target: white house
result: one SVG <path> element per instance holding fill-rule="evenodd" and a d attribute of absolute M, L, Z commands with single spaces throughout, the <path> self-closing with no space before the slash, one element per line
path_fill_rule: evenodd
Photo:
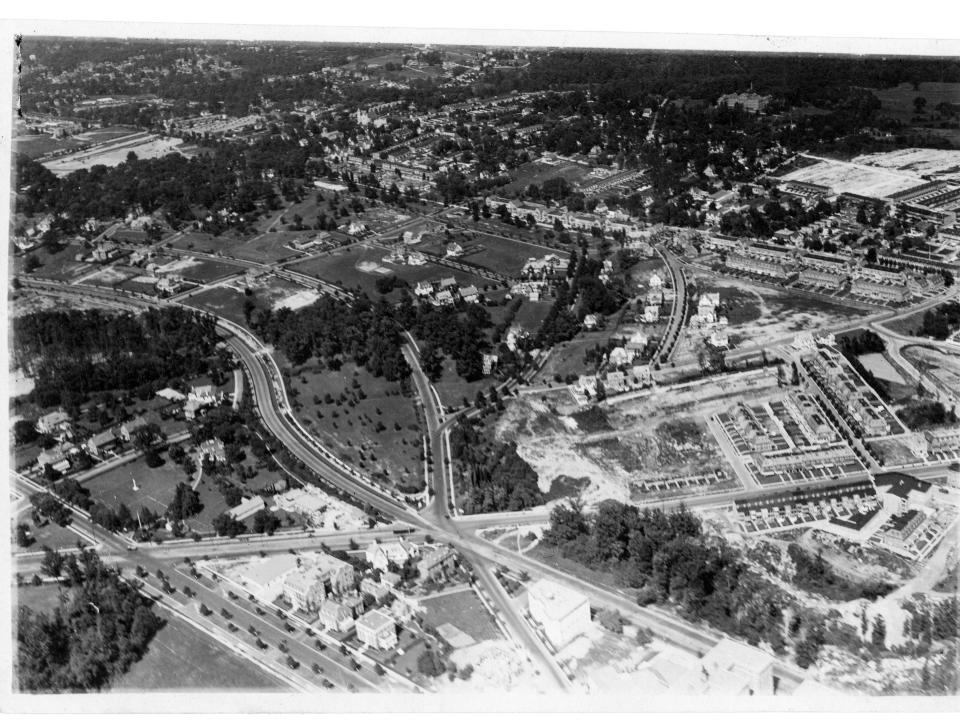
<path fill-rule="evenodd" d="M 251 498 L 245 499 L 238 505 L 232 508 L 227 512 L 236 520 L 242 521 L 253 516 L 259 511 L 265 509 L 266 505 L 262 497 L 258 495 Z"/>
<path fill-rule="evenodd" d="M 379 650 L 387 650 L 396 646 L 398 640 L 394 618 L 379 610 L 371 610 L 360 617 L 356 622 L 356 629 L 358 640 L 362 643 Z"/>
<path fill-rule="evenodd" d="M 528 607 L 531 618 L 541 626 L 546 637 L 556 649 L 562 648 L 579 635 L 587 631 L 591 626 L 590 606 L 586 597 L 549 580 L 541 579 L 530 586 L 528 592 Z"/>
<path fill-rule="evenodd" d="M 420 549 L 415 545 L 402 539 L 394 542 L 381 543 L 373 542 L 368 546 L 365 552 L 366 559 L 373 567 L 386 572 L 391 561 L 398 566 L 402 566 L 411 558 L 416 559 L 420 558 Z"/>

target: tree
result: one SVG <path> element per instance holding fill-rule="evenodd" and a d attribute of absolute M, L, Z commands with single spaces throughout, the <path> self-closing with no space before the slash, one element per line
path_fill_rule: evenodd
<path fill-rule="evenodd" d="M 176 521 L 181 521 L 198 513 L 202 510 L 203 506 L 200 500 L 199 493 L 192 489 L 191 486 L 183 482 L 176 484 L 174 497 L 167 509 L 166 514 L 169 519 Z"/>
<path fill-rule="evenodd" d="M 29 527 L 24 523 L 19 523 L 16 527 L 16 542 L 19 547 L 28 547 L 33 541 L 29 533 Z"/>
<path fill-rule="evenodd" d="M 265 509 L 261 509 L 254 514 L 252 524 L 253 533 L 265 533 L 272 536 L 276 530 L 281 525 L 281 521 L 277 516 Z"/>
<path fill-rule="evenodd" d="M 885 621 L 882 615 L 877 615 L 874 620 L 873 628 L 871 634 L 871 644 L 877 652 L 885 649 L 885 644 L 886 632 Z"/>
<path fill-rule="evenodd" d="M 226 536 L 232 538 L 241 533 L 245 533 L 247 529 L 244 523 L 236 519 L 228 513 L 223 513 L 214 518 L 212 524 L 214 529 L 218 536 Z"/>
<path fill-rule="evenodd" d="M 44 545 L 43 549 L 44 555 L 40 568 L 42 572 L 51 577 L 55 578 L 60 577 L 64 563 L 64 559 L 59 552 Z"/>
<path fill-rule="evenodd" d="M 18 420 L 13 425 L 15 444 L 19 446 L 32 442 L 38 438 L 39 434 L 36 429 L 35 424 L 26 420 Z"/>
<path fill-rule="evenodd" d="M 437 677 L 443 674 L 445 668 L 436 650 L 430 649 L 421 654 L 417 661 L 417 668 L 419 672 L 428 677 Z"/>
<path fill-rule="evenodd" d="M 927 104 L 926 98 L 922 96 L 918 96 L 914 98 L 913 103 L 915 111 L 918 115 L 922 113 Z"/>

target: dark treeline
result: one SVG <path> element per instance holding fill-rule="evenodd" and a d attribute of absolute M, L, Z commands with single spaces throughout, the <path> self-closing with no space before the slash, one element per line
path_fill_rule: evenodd
<path fill-rule="evenodd" d="M 516 444 L 491 442 L 482 436 L 471 421 L 462 419 L 452 428 L 450 435 L 450 449 L 452 458 L 462 463 L 465 469 L 465 483 L 461 486 L 467 488 L 469 494 L 463 505 L 463 511 L 468 514 L 520 510 L 542 504 L 544 499 L 537 483 L 537 475 L 530 465 L 517 454 Z"/>
<path fill-rule="evenodd" d="M 249 326 L 269 342 L 281 350 L 294 365 L 301 365 L 314 356 L 324 361 L 330 369 L 338 370 L 346 358 L 365 368 L 375 376 L 382 376 L 391 381 L 402 381 L 409 377 L 410 369 L 401 352 L 403 341 L 401 328 L 390 305 L 383 299 L 375 303 L 363 295 L 351 304 L 325 295 L 311 306 L 294 311 L 284 307 L 275 312 L 268 308 L 259 307 L 254 299 L 248 298 L 244 306 L 244 312 Z"/>
<path fill-rule="evenodd" d="M 39 613 L 23 605 L 19 609 L 17 628 L 17 680 L 21 690 L 35 692 L 83 692 L 105 688 L 144 655 L 150 641 L 164 623 L 150 608 L 150 601 L 141 596 L 134 587 L 122 580 L 117 571 L 105 566 L 93 550 L 82 550 L 79 554 L 63 557 L 51 552 L 43 564 L 52 574 L 65 576 L 66 593 L 64 602 L 50 613 Z"/>
<path fill-rule="evenodd" d="M 942 82 L 960 82 L 960 64 L 951 58 L 908 58 L 817 56 L 800 54 L 784 55 L 729 53 L 694 53 L 581 50 L 570 49 L 550 52 L 535 58 L 524 78 L 524 89 L 543 89 L 574 84 L 596 88 L 598 93 L 650 93 L 673 97 L 688 96 L 714 100 L 723 93 L 748 91 L 752 87 L 755 92 L 783 96 L 790 104 L 813 103 L 830 94 L 839 97 L 845 88 L 852 86 L 885 88 L 908 82 L 934 80 Z"/>
<path fill-rule="evenodd" d="M 917 334 L 932 337 L 939 340 L 944 340 L 960 326 L 960 303 L 950 302 L 933 309 L 926 311 L 923 315 L 922 325 Z"/>
<path fill-rule="evenodd" d="M 778 653 L 784 651 L 785 604 L 775 588 L 748 569 L 736 551 L 719 538 L 705 536 L 698 517 L 684 508 L 669 514 L 659 510 L 643 510 L 611 500 L 600 502 L 595 514 L 587 516 L 578 502 L 559 506 L 552 511 L 550 528 L 544 533 L 544 542 L 557 547 L 563 556 L 591 568 L 613 572 L 622 584 L 638 589 L 638 603 L 674 603 L 688 618 L 706 621 L 717 628 L 740 636 L 754 644 L 765 640 Z"/>
<path fill-rule="evenodd" d="M 222 364 L 215 347 L 219 339 L 214 320 L 200 313 L 176 307 L 152 308 L 141 314 L 109 313 L 99 310 L 48 310 L 17 317 L 13 323 L 12 346 L 15 365 L 26 368 L 36 381 L 31 398 L 41 406 L 79 404 L 91 393 L 104 390 L 133 390 L 145 384 L 207 373 L 213 363 Z"/>
<path fill-rule="evenodd" d="M 246 161 L 250 151 L 243 151 L 237 146 L 224 145 L 215 152 L 190 158 L 174 153 L 159 158 L 139 160 L 132 154 L 126 161 L 112 168 L 99 165 L 58 178 L 34 161 L 20 154 L 16 158 L 16 175 L 18 179 L 17 212 L 29 215 L 46 212 L 74 219 L 74 224 L 83 222 L 87 218 L 107 219 L 125 215 L 131 209 L 139 207 L 146 212 L 162 211 L 166 220 L 176 227 L 195 218 L 194 207 L 213 212 L 223 209 L 245 217 L 248 222 L 254 220 L 261 206 L 269 208 L 279 207 L 279 201 L 271 184 L 262 180 L 260 167 L 252 168 Z M 257 165 L 282 166 L 297 176 L 303 176 L 306 157 L 290 160 L 288 154 L 300 155 L 299 149 L 278 149 L 259 161 Z M 63 232 L 77 232 L 77 227 L 62 227 Z"/>

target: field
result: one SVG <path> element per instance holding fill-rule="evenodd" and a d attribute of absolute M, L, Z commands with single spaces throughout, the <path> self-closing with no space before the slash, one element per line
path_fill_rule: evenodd
<path fill-rule="evenodd" d="M 214 281 L 243 271 L 243 267 L 218 261 L 186 256 L 178 260 L 171 260 L 162 266 L 164 270 L 181 274 L 185 280 L 202 284 Z"/>
<path fill-rule="evenodd" d="M 873 375 L 882 380 L 893 383 L 904 384 L 904 379 L 883 353 L 870 353 L 859 356 L 861 362 Z"/>
<path fill-rule="evenodd" d="M 467 234 L 455 234 L 453 240 L 464 248 L 464 254 L 456 260 L 486 268 L 500 274 L 518 278 L 526 260 L 532 257 L 539 258 L 551 253 L 567 257 L 567 252 L 550 250 L 543 247 L 484 233 L 471 232 Z M 419 250 L 443 257 L 446 252 L 442 236 L 433 236 L 429 241 L 425 241 L 415 247 Z"/>
<path fill-rule="evenodd" d="M 161 138 L 149 135 L 128 140 L 120 139 L 93 148 L 50 160 L 42 163 L 57 176 L 62 176 L 80 169 L 89 169 L 95 165 L 116 166 L 125 161 L 129 152 L 134 152 L 139 159 L 147 159 L 158 158 L 175 151 L 182 141 L 178 139 Z"/>
<path fill-rule="evenodd" d="M 505 196 L 524 191 L 532 184 L 542 185 L 544 181 L 557 177 L 563 177 L 572 185 L 586 178 L 589 172 L 589 168 L 573 163 L 562 161 L 555 165 L 551 165 L 538 161 L 534 161 L 523 166 L 516 171 L 515 176 L 511 183 L 502 187 L 499 192 Z"/>
<path fill-rule="evenodd" d="M 78 245 L 70 244 L 55 253 L 49 253 L 45 248 L 35 248 L 27 254 L 38 258 L 41 265 L 31 273 L 33 276 L 56 280 L 74 280 L 85 273 L 90 272 L 98 266 L 94 264 L 74 261 L 74 257 L 83 249 Z M 26 255 L 17 255 L 12 258 L 13 271 L 17 273 L 22 272 L 23 265 Z"/>
<path fill-rule="evenodd" d="M 20 548 L 13 544 L 14 553 L 26 552 L 30 553 L 39 551 L 45 546 L 55 549 L 64 550 L 75 549 L 79 541 L 84 545 L 89 544 L 84 537 L 72 530 L 70 525 L 63 526 L 50 522 L 43 526 L 35 526 L 31 519 L 29 500 L 24 503 L 25 509 L 18 514 L 17 523 L 23 523 L 29 526 L 29 531 L 34 541 L 28 548 Z"/>
<path fill-rule="evenodd" d="M 903 83 L 896 87 L 879 89 L 871 88 L 871 92 L 881 101 L 881 113 L 905 123 L 910 123 L 915 115 L 914 98 L 921 96 L 927 100 L 923 114 L 928 115 L 934 112 L 937 105 L 943 102 L 954 104 L 960 103 L 960 84 L 956 83 L 928 82 L 919 83 L 919 88 L 915 91 L 911 83 Z"/>
<path fill-rule="evenodd" d="M 111 689 L 116 692 L 215 690 L 265 691 L 286 688 L 284 684 L 249 661 L 230 651 L 217 641 L 165 610 L 157 608 L 157 613 L 167 621 L 151 642 L 147 652 Z"/>
<path fill-rule="evenodd" d="M 498 639 L 502 637 L 493 619 L 473 590 L 468 588 L 460 592 L 454 592 L 433 598 L 427 597 L 420 600 L 427 611 L 426 621 L 437 628 L 445 624 L 450 624 L 471 637 L 474 642 Z"/>
<path fill-rule="evenodd" d="M 796 170 L 783 176 L 784 181 L 794 180 L 829 186 L 835 193 L 848 192 L 870 197 L 881 198 L 923 183 L 923 179 L 917 174 L 852 164 L 833 160 L 824 160 L 816 164 Z"/>
<path fill-rule="evenodd" d="M 165 511 L 173 497 L 175 485 L 185 479 L 185 475 L 181 469 L 168 460 L 165 464 L 157 468 L 149 468 L 142 458 L 112 469 L 85 482 L 85 487 L 90 490 L 92 499 L 115 509 L 122 502 L 134 512 L 142 506 L 160 514 Z M 134 478 L 138 487 L 137 491 L 132 490 Z"/>
<path fill-rule="evenodd" d="M 88 130 L 75 136 L 79 140 L 85 142 L 102 143 L 135 134 L 141 131 L 134 127 L 126 127 L 118 125 Z"/>
<path fill-rule="evenodd" d="M 450 407 L 462 407 L 464 398 L 473 403 L 478 391 L 487 393 L 490 387 L 498 384 L 493 376 L 483 377 L 470 383 L 458 376 L 456 372 L 455 362 L 448 357 L 444 359 L 442 376 L 434 385 L 444 405 Z"/>
<path fill-rule="evenodd" d="M 381 262 L 388 252 L 379 248 L 374 248 L 364 245 L 353 245 L 333 252 L 329 254 L 292 264 L 289 269 L 332 283 L 341 284 L 345 289 L 362 291 L 374 298 L 379 296 L 376 287 L 376 279 L 385 275 L 375 272 L 365 272 L 357 266 L 361 263 L 372 263 L 385 269 L 406 281 L 411 286 L 425 280 L 438 280 L 444 277 L 454 277 L 461 286 L 473 284 L 482 281 L 477 276 L 430 263 L 421 266 L 386 264 Z M 392 299 L 398 293 L 391 293 L 388 297 Z"/>
<path fill-rule="evenodd" d="M 553 304 L 545 301 L 537 302 L 532 302 L 526 299 L 520 307 L 515 316 L 513 323 L 519 325 L 534 335 L 537 331 L 548 314 Z"/>
<path fill-rule="evenodd" d="M 28 584 L 17 587 L 15 591 L 15 601 L 17 605 L 28 608 L 34 612 L 43 613 L 51 613 L 60 606 L 60 590 L 57 583 L 47 583 L 40 586 L 35 586 Z"/>
<path fill-rule="evenodd" d="M 225 284 L 199 292 L 185 299 L 184 304 L 209 311 L 245 326 L 246 322 L 243 313 L 244 288 L 249 285 L 253 290 L 255 299 L 264 307 L 276 308 L 285 303 L 291 301 L 298 306 L 303 304 L 305 287 L 288 281 L 267 277 L 258 280 L 240 279 L 232 280 Z"/>
<path fill-rule="evenodd" d="M 296 413 L 307 429 L 345 461 L 358 466 L 373 474 L 382 473 L 398 485 L 419 489 L 423 487 L 422 436 L 415 399 L 400 395 L 398 384 L 374 377 L 364 369 L 355 370 L 353 363 L 345 363 L 338 372 L 320 368 L 314 359 L 304 366 L 290 379 L 291 397 Z M 352 399 L 361 390 L 365 397 Z M 379 422 L 384 426 L 380 431 L 375 430 Z M 324 402 L 328 393 L 332 402 Z M 345 401 L 338 401 L 342 393 Z M 354 386 L 355 379 L 360 388 Z"/>
<path fill-rule="evenodd" d="M 15 152 L 25 154 L 33 160 L 48 153 L 65 149 L 72 149 L 84 144 L 72 138 L 57 139 L 47 134 L 24 134 L 13 138 L 13 145 Z"/>

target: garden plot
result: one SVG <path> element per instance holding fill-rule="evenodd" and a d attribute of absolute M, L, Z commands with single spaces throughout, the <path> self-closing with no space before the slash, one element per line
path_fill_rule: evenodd
<path fill-rule="evenodd" d="M 320 292 L 313 290 L 303 290 L 294 294 L 278 300 L 272 305 L 274 311 L 284 308 L 295 310 L 312 305 L 320 298 Z"/>
<path fill-rule="evenodd" d="M 468 680 L 454 679 L 442 679 L 438 687 L 440 692 L 460 692 L 479 693 L 484 691 L 530 693 L 545 693 L 555 690 L 553 683 L 546 675 L 535 673 L 531 664 L 526 661 L 511 641 L 502 639 L 484 641 L 452 652 L 449 659 L 461 668 L 469 665 L 473 667 L 473 672 Z"/>
<path fill-rule="evenodd" d="M 796 170 L 783 176 L 782 180 L 812 183 L 829 187 L 836 193 L 848 192 L 869 197 L 882 198 L 918 185 L 925 181 L 918 174 L 861 164 L 856 164 L 831 160 L 822 160 L 816 164 Z"/>
<path fill-rule="evenodd" d="M 905 383 L 904 379 L 883 353 L 870 353 L 859 356 L 860 361 L 873 375 L 882 380 L 893 383 L 900 384 Z"/>

